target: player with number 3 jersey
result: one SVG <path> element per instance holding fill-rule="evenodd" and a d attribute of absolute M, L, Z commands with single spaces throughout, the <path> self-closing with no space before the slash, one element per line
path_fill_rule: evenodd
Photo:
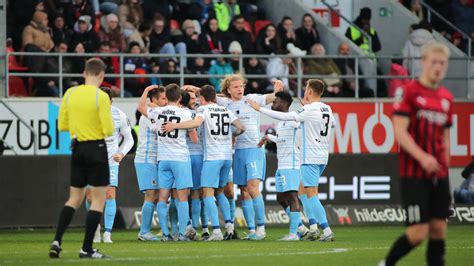
<path fill-rule="evenodd" d="M 318 192 L 319 178 L 327 165 L 329 152 L 329 142 L 334 120 L 331 107 L 321 102 L 320 100 L 326 86 L 323 80 L 316 79 L 309 79 L 307 83 L 303 102 L 304 106 L 300 110 L 287 113 L 279 112 L 264 108 L 260 108 L 260 105 L 250 100 L 247 101 L 254 109 L 273 118 L 280 120 L 301 122 L 302 139 L 301 164 L 302 184 L 305 191 L 306 197 L 301 200 L 310 220 L 310 225 L 318 222 L 323 230 L 323 234 L 319 237 L 319 231 L 313 230 L 310 234 L 310 240 L 330 241 L 334 241 L 334 235 L 329 226 L 324 208 L 318 198 Z"/>

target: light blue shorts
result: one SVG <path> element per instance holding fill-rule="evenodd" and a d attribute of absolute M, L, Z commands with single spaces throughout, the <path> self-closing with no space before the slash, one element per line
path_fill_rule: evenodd
<path fill-rule="evenodd" d="M 118 187 L 119 171 L 119 165 L 112 165 L 114 166 L 109 166 L 109 171 L 110 175 L 109 182 L 109 186 L 116 187 Z"/>
<path fill-rule="evenodd" d="M 305 165 L 301 165 L 302 185 L 305 187 L 318 187 L 319 183 L 319 179 L 323 172 L 326 166 L 327 165 L 309 164 L 303 164 Z"/>
<path fill-rule="evenodd" d="M 282 169 L 276 171 L 275 178 L 276 188 L 276 192 L 298 191 L 301 180 L 301 173 L 300 169 Z"/>
<path fill-rule="evenodd" d="M 147 190 L 158 190 L 158 163 L 154 164 L 150 163 L 139 163 L 135 162 L 135 166 L 137 177 L 139 189 L 141 192 L 145 192 Z"/>
<path fill-rule="evenodd" d="M 159 180 L 158 184 L 160 189 L 170 189 L 175 188 L 178 190 L 180 190 L 194 187 L 193 186 L 191 163 L 190 161 L 182 162 L 184 161 L 160 161 L 158 169 L 158 174 Z"/>
<path fill-rule="evenodd" d="M 204 187 L 220 188 L 225 187 L 228 182 L 229 177 L 229 173 L 232 166 L 232 160 L 211 160 L 209 161 L 204 161 L 203 164 L 202 171 L 201 186 Z"/>
<path fill-rule="evenodd" d="M 230 169 L 227 183 L 233 183 L 233 171 L 231 166 L 231 169 Z"/>
<path fill-rule="evenodd" d="M 234 156 L 233 167 L 233 179 L 234 183 L 240 186 L 247 186 L 248 181 L 254 179 L 259 179 L 263 181 L 265 178 L 265 152 L 263 148 L 250 148 L 246 149 L 239 149 L 235 150 Z"/>
<path fill-rule="evenodd" d="M 192 190 L 197 190 L 201 188 L 201 174 L 203 166 L 203 155 L 191 155 L 190 157 L 191 161 L 192 173 L 192 177 L 193 185 Z"/>

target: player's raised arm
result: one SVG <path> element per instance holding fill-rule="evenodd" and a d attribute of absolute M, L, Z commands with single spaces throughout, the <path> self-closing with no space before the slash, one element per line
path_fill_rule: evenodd
<path fill-rule="evenodd" d="M 156 88 L 160 87 L 156 85 L 151 85 L 145 88 L 143 93 L 139 100 L 137 110 L 145 116 L 148 117 L 147 106 L 147 98 L 148 92 L 155 88 Z"/>
<path fill-rule="evenodd" d="M 274 86 L 274 92 L 269 94 L 265 94 L 265 100 L 266 104 L 269 104 L 273 102 L 276 98 L 276 93 L 277 93 L 284 90 L 284 85 L 282 81 L 280 80 L 273 80 L 272 82 Z"/>

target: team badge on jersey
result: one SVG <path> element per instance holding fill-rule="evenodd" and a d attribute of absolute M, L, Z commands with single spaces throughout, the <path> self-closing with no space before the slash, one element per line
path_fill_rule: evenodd
<path fill-rule="evenodd" d="M 450 104 L 448 100 L 446 99 L 441 99 L 441 106 L 444 112 L 448 112 L 450 107 Z"/>
<path fill-rule="evenodd" d="M 398 87 L 395 92 L 394 97 L 396 103 L 398 103 L 402 102 L 404 93 L 404 89 L 402 87 Z"/>

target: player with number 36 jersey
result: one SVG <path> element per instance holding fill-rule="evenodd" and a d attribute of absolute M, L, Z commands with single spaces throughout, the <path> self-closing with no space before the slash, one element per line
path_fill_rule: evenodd
<path fill-rule="evenodd" d="M 228 181 L 229 174 L 232 164 L 232 138 L 243 133 L 245 129 L 240 121 L 227 107 L 221 106 L 216 104 L 216 93 L 214 87 L 208 85 L 204 85 L 200 92 L 200 101 L 202 105 L 197 110 L 196 116 L 194 120 L 181 123 L 170 123 L 164 126 L 164 132 L 171 132 L 177 129 L 195 128 L 203 125 L 202 132 L 203 141 L 204 158 L 201 176 L 201 186 L 203 189 L 203 199 L 206 213 L 209 217 L 214 231 L 208 240 L 213 241 L 223 240 L 224 238 L 220 230 L 219 219 L 216 204 L 214 198 L 215 194 L 224 218 L 226 231 L 226 239 L 230 239 L 234 231 L 233 221 L 231 215 L 229 202 L 224 194 L 224 188 Z M 232 134 L 231 124 L 235 126 L 236 130 Z"/>

